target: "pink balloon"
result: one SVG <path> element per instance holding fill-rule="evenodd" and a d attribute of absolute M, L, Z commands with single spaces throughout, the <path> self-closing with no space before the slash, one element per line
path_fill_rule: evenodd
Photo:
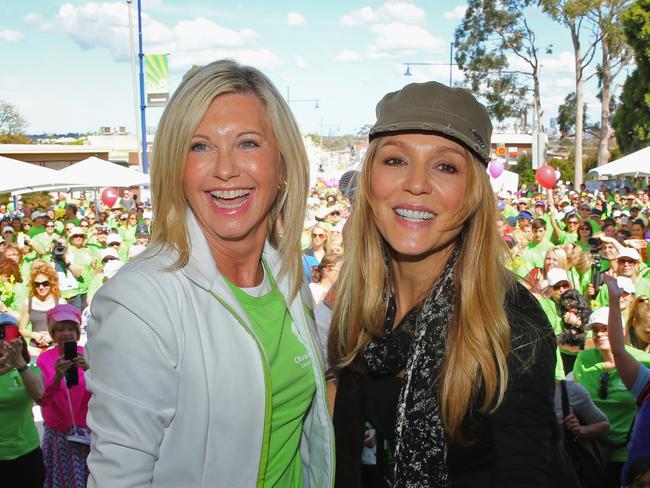
<path fill-rule="evenodd" d="M 504 170 L 504 166 L 503 162 L 496 160 L 492 160 L 489 165 L 489 173 L 492 177 L 496 179 L 497 178 L 502 174 Z"/>
<path fill-rule="evenodd" d="M 111 187 L 106 187 L 101 193 L 101 200 L 106 206 L 110 208 L 114 205 L 118 198 L 118 193 L 116 189 Z"/>
<path fill-rule="evenodd" d="M 557 181 L 556 169 L 549 165 L 544 165 L 537 169 L 536 175 L 536 179 L 539 184 L 543 187 L 547 189 L 552 189 Z"/>

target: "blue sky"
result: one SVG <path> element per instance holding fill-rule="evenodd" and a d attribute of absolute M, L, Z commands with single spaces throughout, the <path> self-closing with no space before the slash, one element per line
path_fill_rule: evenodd
<path fill-rule="evenodd" d="M 320 99 L 318 110 L 311 101 L 290 103 L 303 132 L 321 132 L 327 135 L 349 133 L 365 124 L 374 122 L 374 106 L 383 95 L 410 82 L 432 80 L 448 83 L 449 67 L 419 66 L 411 68 L 414 76 L 404 77 L 404 62 L 448 63 L 450 42 L 466 6 L 463 1 L 390 1 L 350 0 L 306 1 L 288 0 L 227 2 L 215 0 L 142 0 L 144 53 L 170 53 L 170 86 L 173 90 L 191 64 L 201 64 L 226 56 L 257 67 L 267 74 L 285 96 L 289 90 L 290 99 Z M 28 122 L 28 133 L 93 131 L 102 126 L 126 126 L 131 132 L 136 128 L 129 44 L 127 1 L 105 2 L 38 0 L 9 0 L 2 3 L 3 12 L 0 18 L 0 99 L 13 103 Z M 568 31 L 538 13 L 529 17 L 542 47 L 553 43 L 554 53 L 542 58 L 542 103 L 547 124 L 566 94 L 573 90 L 572 56 Z M 591 120 L 599 117 L 593 82 L 587 86 L 586 100 Z M 154 127 L 163 109 L 147 109 L 147 125 Z M 454 67 L 453 80 L 462 81 L 462 74 Z M 132 19 L 137 28 L 135 0 Z"/>

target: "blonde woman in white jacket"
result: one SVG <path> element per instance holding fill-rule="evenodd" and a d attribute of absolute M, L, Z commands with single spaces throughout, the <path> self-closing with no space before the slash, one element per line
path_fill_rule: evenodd
<path fill-rule="evenodd" d="M 94 297 L 87 348 L 89 362 L 88 387 L 93 393 L 87 421 L 93 433 L 89 461 L 89 487 L 302 487 L 319 488 L 333 486 L 333 432 L 327 408 L 322 358 L 314 330 L 308 290 L 303 283 L 300 242 L 308 182 L 308 162 L 297 126 L 283 98 L 261 72 L 231 61 L 217 61 L 198 70 L 185 79 L 168 104 L 157 130 L 151 168 L 154 215 L 152 241 L 148 249 L 107 283 Z"/>

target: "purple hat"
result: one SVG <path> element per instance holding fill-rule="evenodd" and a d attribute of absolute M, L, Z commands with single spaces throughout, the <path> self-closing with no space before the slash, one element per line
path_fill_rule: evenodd
<path fill-rule="evenodd" d="M 54 307 L 47 312 L 47 317 L 48 323 L 54 322 L 71 321 L 80 326 L 82 321 L 80 310 L 70 304 L 61 304 Z"/>

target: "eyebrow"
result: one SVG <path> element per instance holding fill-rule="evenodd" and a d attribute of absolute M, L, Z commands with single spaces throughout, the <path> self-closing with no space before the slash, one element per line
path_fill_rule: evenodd
<path fill-rule="evenodd" d="M 450 152 L 458 154 L 464 157 L 466 156 L 466 152 L 463 148 L 457 147 L 447 146 L 443 145 L 437 147 L 438 151 L 445 153 Z M 395 146 L 406 149 L 414 145 L 398 140 L 387 140 L 380 145 L 379 149 L 389 146 Z"/>
<path fill-rule="evenodd" d="M 263 133 L 257 130 L 253 129 L 248 129 L 241 131 L 236 134 L 236 137 L 239 137 L 243 135 L 257 135 L 261 137 L 265 137 Z M 197 138 L 208 140 L 211 140 L 210 136 L 203 134 L 197 133 L 192 136 L 192 139 Z"/>

